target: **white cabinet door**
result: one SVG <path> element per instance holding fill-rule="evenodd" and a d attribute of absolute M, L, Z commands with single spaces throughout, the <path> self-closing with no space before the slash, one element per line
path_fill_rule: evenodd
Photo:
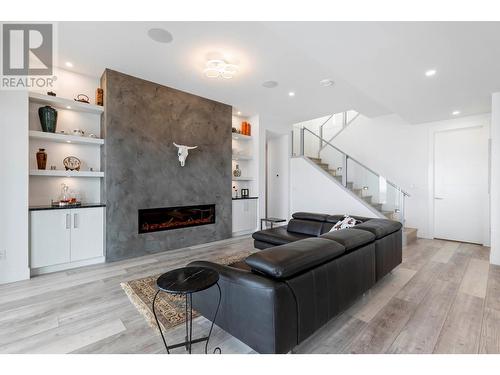
<path fill-rule="evenodd" d="M 104 256 L 103 232 L 104 230 L 104 209 L 101 207 L 95 207 L 91 208 L 71 209 L 72 220 L 71 239 L 71 254 L 70 258 L 71 262 Z"/>
<path fill-rule="evenodd" d="M 71 220 L 70 210 L 42 210 L 40 211 L 32 211 L 30 215 L 31 216 L 30 259 L 30 264 L 31 268 L 36 268 L 70 262 L 70 254 Z"/>
<path fill-rule="evenodd" d="M 232 219 L 233 227 L 232 229 L 233 233 L 244 232 L 250 232 L 255 230 L 257 226 L 257 199 L 244 199 L 240 200 L 233 200 L 233 206 Z"/>

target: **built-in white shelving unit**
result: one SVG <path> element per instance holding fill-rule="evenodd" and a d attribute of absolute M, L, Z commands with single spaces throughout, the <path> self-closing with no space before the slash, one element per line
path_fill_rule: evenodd
<path fill-rule="evenodd" d="M 232 139 L 237 140 L 249 141 L 253 139 L 252 136 L 249 136 L 237 133 L 232 133 Z"/>
<path fill-rule="evenodd" d="M 232 177 L 233 197 L 234 198 L 234 187 L 238 192 L 240 198 L 242 189 L 247 189 L 251 199 L 232 199 L 232 230 L 234 236 L 242 235 L 252 233 L 257 229 L 258 223 L 259 199 L 255 199 L 259 197 L 258 170 L 259 148 L 258 141 L 259 127 L 257 115 L 251 118 L 240 116 L 233 116 L 232 121 L 232 127 L 240 130 L 243 121 L 251 123 L 251 136 L 236 133 L 232 133 L 232 171 L 239 166 L 242 176 L 238 177 Z"/>
<path fill-rule="evenodd" d="M 233 161 L 246 161 L 254 159 L 252 158 L 254 157 L 243 155 L 233 155 L 232 158 Z"/>
<path fill-rule="evenodd" d="M 50 133 L 39 131 L 33 130 L 29 130 L 29 137 L 32 139 L 36 139 L 64 143 L 84 144 L 95 145 L 104 145 L 104 139 L 88 137 L 86 136 L 78 136 L 70 135 L 59 133 Z"/>
<path fill-rule="evenodd" d="M 31 276 L 105 262 L 104 234 L 106 210 L 102 195 L 105 173 L 101 164 L 101 155 L 105 141 L 101 136 L 101 120 L 105 107 L 95 105 L 94 93 L 100 83 L 99 79 L 80 75 L 57 68 L 57 84 L 50 88 L 56 92 L 57 96 L 48 95 L 40 89 L 33 88 L 33 92 L 28 92 L 28 127 L 29 131 L 26 135 L 28 146 L 28 177 L 29 242 L 28 265 Z M 43 132 L 39 115 L 40 107 L 49 106 L 57 110 L 57 120 L 55 133 Z M 55 207 L 52 203 L 61 199 L 64 191 L 83 204 L 69 207 Z M 64 159 L 71 156 L 78 158 L 80 162 L 80 171 L 65 170 Z M 46 154 L 47 161 L 44 169 L 38 169 L 37 154 L 42 148 Z M 91 103 L 77 102 L 73 98 L 80 94 L 87 95 Z M 82 132 L 82 136 L 75 135 Z"/>
<path fill-rule="evenodd" d="M 45 105 L 49 105 L 55 108 L 60 109 L 65 109 L 80 112 L 85 112 L 89 113 L 100 114 L 104 112 L 104 107 L 88 103 L 84 103 L 69 99 L 32 92 L 29 92 L 29 98 L 30 102 Z"/>
<path fill-rule="evenodd" d="M 80 171 L 58 170 L 41 170 L 35 169 L 37 170 L 30 170 L 30 176 L 34 176 L 57 177 L 91 177 L 100 178 L 104 177 L 104 172 L 94 171 Z"/>
<path fill-rule="evenodd" d="M 56 96 L 51 96 L 40 93 L 29 92 L 29 108 L 30 182 L 30 205 L 34 206 L 48 204 L 59 196 L 61 183 L 65 183 L 80 197 L 84 203 L 96 203 L 101 201 L 101 180 L 105 174 L 101 169 L 100 157 L 101 149 L 105 142 L 100 136 L 100 128 L 101 114 L 105 111 L 102 106 L 74 101 L 74 100 Z M 38 117 L 38 109 L 46 104 L 58 110 L 56 133 L 42 132 L 40 121 Z M 80 171 L 66 171 L 63 165 L 63 158 L 73 156 L 79 158 L 82 164 Z M 45 149 L 48 156 L 46 169 L 42 170 L 37 168 L 36 153 L 41 148 Z M 72 135 L 75 128 L 84 132 L 84 136 Z M 78 179 L 70 180 L 64 180 L 71 177 L 78 177 Z M 88 134 L 95 134 L 95 137 L 89 137 Z"/>

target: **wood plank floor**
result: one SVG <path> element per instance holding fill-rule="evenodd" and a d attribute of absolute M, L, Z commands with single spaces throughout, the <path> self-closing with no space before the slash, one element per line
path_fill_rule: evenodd
<path fill-rule="evenodd" d="M 500 267 L 488 264 L 489 249 L 482 246 L 438 240 L 420 239 L 404 248 L 402 264 L 383 279 L 352 306 L 294 349 L 293 353 L 500 353 Z M 183 249 L 117 262 L 88 267 L 36 277 L 30 280 L 0 286 L 0 353 L 163 353 L 164 349 L 160 339 L 136 310 L 120 287 L 120 282 L 159 273 L 181 266 L 194 259 L 207 259 L 253 249 L 251 238 L 245 237 Z M 220 346 L 224 353 L 254 353 L 252 349 L 215 326 L 210 347 Z M 192 323 L 196 332 L 207 332 L 210 323 L 200 316 Z M 183 340 L 183 326 L 171 330 L 166 334 L 170 342 Z M 195 345 L 194 352 L 202 352 L 204 345 Z M 185 353 L 182 347 L 174 353 Z"/>

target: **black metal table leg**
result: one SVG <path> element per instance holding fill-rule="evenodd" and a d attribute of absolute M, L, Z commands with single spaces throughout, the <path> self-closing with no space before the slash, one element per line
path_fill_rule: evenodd
<path fill-rule="evenodd" d="M 158 290 L 154 297 L 152 307 L 154 316 L 159 330 L 164 344 L 168 354 L 170 354 L 168 345 L 167 344 L 158 319 L 157 316 L 155 309 L 155 302 L 157 297 L 160 292 L 160 290 Z"/>
<path fill-rule="evenodd" d="M 221 290 L 219 285 L 218 282 L 216 283 L 218 290 L 219 294 L 219 298 L 216 310 L 214 315 L 206 342 L 205 347 L 205 354 L 207 354 L 208 346 L 211 335 L 213 328 L 214 324 L 216 320 L 221 302 Z M 217 350 L 221 355 L 221 351 L 220 347 L 216 347 L 213 351 L 214 355 Z"/>
<path fill-rule="evenodd" d="M 185 348 L 187 352 L 189 350 L 188 339 L 188 297 L 186 293 L 185 298 Z"/>

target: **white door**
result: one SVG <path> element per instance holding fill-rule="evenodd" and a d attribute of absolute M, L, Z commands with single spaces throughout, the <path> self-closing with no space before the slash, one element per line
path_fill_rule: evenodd
<path fill-rule="evenodd" d="M 62 209 L 51 210 L 31 211 L 30 215 L 31 219 L 30 235 L 30 268 L 36 268 L 65 263 L 70 262 L 70 245 L 71 219 L 70 210 Z"/>
<path fill-rule="evenodd" d="M 489 227 L 488 214 L 488 133 L 484 127 L 477 127 L 439 132 L 435 134 L 434 186 L 434 237 L 445 239 L 483 244 L 488 241 L 485 237 Z"/>
<path fill-rule="evenodd" d="M 101 207 L 95 207 L 91 208 L 72 209 L 71 212 L 72 218 L 71 241 L 71 262 L 104 256 L 103 230 L 104 222 L 104 209 Z"/>
<path fill-rule="evenodd" d="M 289 137 L 286 135 L 278 135 L 267 131 L 267 189 L 266 206 L 267 204 L 266 216 L 269 217 L 288 219 L 289 205 L 289 193 L 288 166 L 289 160 L 288 147 Z"/>

